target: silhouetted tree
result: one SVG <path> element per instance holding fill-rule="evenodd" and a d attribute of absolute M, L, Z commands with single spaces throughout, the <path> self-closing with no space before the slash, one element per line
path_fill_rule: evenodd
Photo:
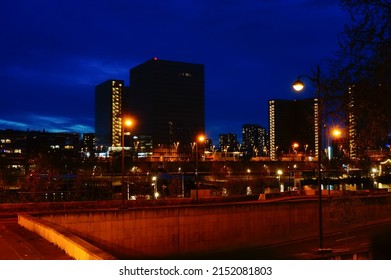
<path fill-rule="evenodd" d="M 348 246 L 349 234 L 349 228 L 352 223 L 358 221 L 363 214 L 363 213 L 360 207 L 362 204 L 360 199 L 351 195 L 343 195 L 343 196 L 335 198 L 331 201 L 331 205 L 329 215 L 329 219 L 334 223 L 343 225 L 345 229 L 345 235 L 346 247 L 348 250 L 349 244 Z"/>
<path fill-rule="evenodd" d="M 338 93 L 328 95 L 328 101 L 339 101 L 339 108 L 345 118 L 348 112 L 355 115 L 358 151 L 361 155 L 366 149 L 377 148 L 387 143 L 391 126 L 391 70 L 391 2 L 387 0 L 341 0 L 341 7 L 348 12 L 351 22 L 345 26 L 345 29 L 340 38 L 341 47 L 336 58 L 331 60 L 331 73 L 326 83 L 328 87 L 327 92 Z M 328 106 L 332 109 L 337 107 Z"/>

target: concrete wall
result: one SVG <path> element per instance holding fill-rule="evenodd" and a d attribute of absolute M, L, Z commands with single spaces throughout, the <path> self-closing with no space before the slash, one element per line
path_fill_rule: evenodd
<path fill-rule="evenodd" d="M 38 219 L 27 214 L 18 215 L 18 224 L 22 226 L 31 231 L 36 233 L 50 242 L 56 245 L 62 249 L 70 256 L 78 260 L 115 260 L 114 257 L 71 233 L 60 226 L 46 221 L 41 219 Z"/>
<path fill-rule="evenodd" d="M 81 211 L 69 213 L 39 215 L 40 218 L 62 226 L 91 242 L 98 244 L 100 248 L 107 250 L 118 258 L 131 258 L 140 259 L 144 258 L 167 257 L 188 253 L 207 252 L 238 248 L 248 246 L 272 244 L 277 242 L 318 235 L 318 204 L 316 200 L 303 199 L 293 201 L 232 203 L 208 205 L 196 205 L 165 207 L 138 208 L 122 210 L 92 211 Z M 367 223 L 388 217 L 390 213 L 389 197 L 373 198 L 365 197 L 360 199 L 360 204 L 355 206 L 364 215 L 357 215 L 356 223 Z M 344 225 L 342 221 L 328 218 L 333 210 L 329 203 L 326 199 L 323 204 L 323 224 L 325 232 L 343 229 Z"/>

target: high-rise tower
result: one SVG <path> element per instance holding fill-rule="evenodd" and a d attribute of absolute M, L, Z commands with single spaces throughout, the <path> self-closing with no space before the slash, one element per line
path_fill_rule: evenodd
<path fill-rule="evenodd" d="M 135 67 L 130 70 L 130 107 L 137 119 L 137 133 L 152 136 L 152 140 L 155 147 L 163 145 L 170 148 L 179 142 L 179 151 L 186 151 L 191 148 L 190 143 L 196 141 L 197 135 L 204 133 L 204 68 L 203 64 L 198 64 L 170 61 L 155 58 Z"/>
<path fill-rule="evenodd" d="M 272 160 L 276 160 L 281 155 L 289 153 L 293 143 L 297 143 L 302 151 L 308 155 L 317 156 L 318 147 L 319 143 L 317 142 L 318 136 L 318 118 L 319 108 L 317 99 L 304 99 L 300 100 L 269 100 L 269 126 L 270 148 L 270 156 Z"/>
<path fill-rule="evenodd" d="M 121 117 L 123 104 L 122 101 L 124 97 L 125 88 L 123 80 L 109 80 L 100 84 L 95 87 L 95 132 L 98 145 L 120 147 L 121 145 Z"/>

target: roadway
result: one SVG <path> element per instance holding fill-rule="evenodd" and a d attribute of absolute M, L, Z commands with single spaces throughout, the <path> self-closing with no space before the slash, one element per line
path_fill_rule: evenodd
<path fill-rule="evenodd" d="M 184 257 L 191 259 L 217 259 L 260 260 L 297 260 L 320 259 L 349 259 L 355 253 L 358 258 L 365 259 L 391 260 L 391 219 L 375 224 L 358 226 L 348 230 L 348 232 L 342 231 L 323 235 L 323 249 L 331 249 L 332 253 L 326 254 L 320 254 L 318 249 L 319 247 L 319 237 L 315 236 L 311 238 L 297 240 L 293 240 L 266 246 L 253 246 L 248 248 L 236 249 L 232 250 L 228 249 L 222 252 L 212 252 L 205 254 L 179 256 L 175 256 L 174 259 L 180 259 Z"/>
<path fill-rule="evenodd" d="M 17 217 L 13 216 L 6 217 L 0 217 L 0 260 L 72 260 L 72 258 L 66 254 L 63 250 L 36 234 L 20 226 L 17 221 Z"/>

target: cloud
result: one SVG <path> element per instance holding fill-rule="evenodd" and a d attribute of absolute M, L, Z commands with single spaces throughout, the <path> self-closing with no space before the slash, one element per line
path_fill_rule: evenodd
<path fill-rule="evenodd" d="M 27 124 L 21 122 L 13 121 L 2 119 L 0 119 L 0 127 L 5 127 L 3 128 L 7 129 L 11 127 L 12 127 L 16 129 L 23 129 L 27 128 Z"/>
<path fill-rule="evenodd" d="M 0 119 L 0 128 L 5 129 L 11 128 L 19 130 L 44 130 L 50 132 L 74 132 L 82 134 L 94 132 L 93 121 L 91 118 L 75 118 L 60 116 L 54 116 L 31 114 L 27 114 L 22 117 L 20 115 L 18 121 L 12 121 Z M 16 119 L 18 117 L 12 117 Z"/>
<path fill-rule="evenodd" d="M 64 124 L 69 123 L 70 119 L 69 117 L 48 116 L 38 115 L 34 115 L 34 114 L 30 116 L 32 122 L 35 123 L 44 123 L 60 125 Z"/>
<path fill-rule="evenodd" d="M 44 127 L 46 131 L 55 132 L 74 132 L 83 133 L 94 132 L 94 129 L 90 123 L 88 123 L 92 121 L 89 119 L 83 119 L 79 118 L 75 119 L 69 117 L 59 116 L 51 116 L 35 115 L 31 115 L 31 123 L 35 127 Z M 86 123 L 81 123 L 82 120 Z"/>
<path fill-rule="evenodd" d="M 94 133 L 95 129 L 95 128 L 90 125 L 82 124 L 75 124 L 77 125 L 72 125 L 68 127 L 68 128 L 70 132 L 75 131 L 81 133 Z"/>

